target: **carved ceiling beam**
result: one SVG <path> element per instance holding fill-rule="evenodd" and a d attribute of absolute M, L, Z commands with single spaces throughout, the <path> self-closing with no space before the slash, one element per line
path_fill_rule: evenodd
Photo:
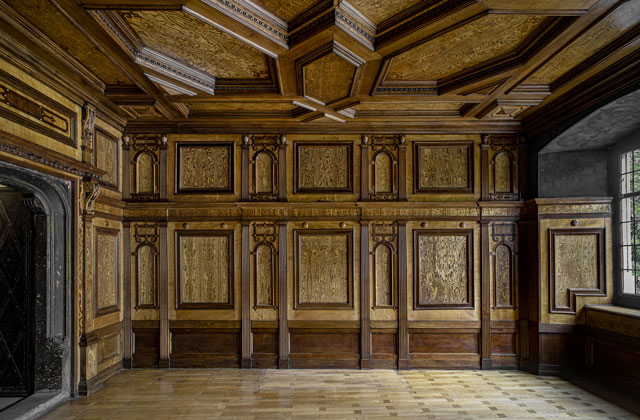
<path fill-rule="evenodd" d="M 557 16 L 580 16 L 586 13 L 597 0 L 567 0 L 548 2 L 501 0 L 483 0 L 483 2 L 492 13 L 529 14 Z"/>
<path fill-rule="evenodd" d="M 578 18 L 566 29 L 552 39 L 543 47 L 534 52 L 522 66 L 500 86 L 497 88 L 480 103 L 466 110 L 463 116 L 480 118 L 490 115 L 495 108 L 496 101 L 504 95 L 510 92 L 518 86 L 532 74 L 572 42 L 607 15 L 613 11 L 617 6 L 627 0 L 598 0 L 587 13 Z"/>
<path fill-rule="evenodd" d="M 128 77 L 145 92 L 156 100 L 156 107 L 166 118 L 175 118 L 181 115 L 173 106 L 169 100 L 165 98 L 160 89 L 147 78 L 144 73 L 125 51 L 98 25 L 94 24 L 94 20 L 89 13 L 80 6 L 73 0 L 51 0 L 51 3 L 72 23 L 101 51 L 123 70 Z"/>
<path fill-rule="evenodd" d="M 95 9 L 134 10 L 181 10 L 187 0 L 81 0 L 79 4 L 86 9 Z"/>
<path fill-rule="evenodd" d="M 263 94 L 253 95 L 239 94 L 239 95 L 212 96 L 208 95 L 196 95 L 192 96 L 184 95 L 173 95 L 169 97 L 172 102 L 183 103 L 223 103 L 254 102 L 258 101 L 267 103 L 272 102 L 287 102 L 304 99 L 304 97 L 296 95 Z M 397 101 L 409 103 L 442 102 L 473 103 L 481 102 L 485 98 L 485 94 L 480 94 L 472 93 L 464 95 L 460 94 L 447 93 L 439 96 L 402 95 L 390 96 L 392 95 L 382 96 L 356 95 L 348 98 L 353 101 L 366 102 L 382 102 Z"/>

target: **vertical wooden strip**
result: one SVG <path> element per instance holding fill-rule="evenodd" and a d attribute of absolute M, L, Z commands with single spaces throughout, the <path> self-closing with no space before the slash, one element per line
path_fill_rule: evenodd
<path fill-rule="evenodd" d="M 360 200 L 365 201 L 369 200 L 369 137 L 363 134 L 362 138 L 361 149 L 360 178 Z"/>
<path fill-rule="evenodd" d="M 242 344 L 242 349 L 241 368 L 249 370 L 252 366 L 252 350 L 250 308 L 251 304 L 250 283 L 250 224 L 247 222 L 242 222 L 242 236 L 241 240 L 242 252 L 241 294 L 242 295 L 241 302 L 242 307 L 241 310 L 242 320 L 241 324 Z"/>
<path fill-rule="evenodd" d="M 124 320 L 123 324 L 123 367 L 129 369 L 132 365 L 132 339 L 131 306 L 131 294 L 132 290 L 131 283 L 131 245 L 130 222 L 123 222 L 123 309 L 123 316 Z"/>
<path fill-rule="evenodd" d="M 518 175 L 518 189 L 519 199 L 527 198 L 528 196 L 527 186 L 528 180 L 527 174 L 528 174 L 527 162 L 528 162 L 527 156 L 528 148 L 526 143 L 519 143 L 517 153 Z"/>
<path fill-rule="evenodd" d="M 400 143 L 398 146 L 398 201 L 406 201 L 407 199 L 406 179 L 407 175 L 406 166 L 406 151 L 407 149 L 406 144 L 405 137 L 403 134 L 400 138 Z"/>
<path fill-rule="evenodd" d="M 158 292 L 159 304 L 159 313 L 160 317 L 159 328 L 160 328 L 159 335 L 160 346 L 159 353 L 159 368 L 170 368 L 170 342 L 169 319 L 168 273 L 168 230 L 166 221 L 159 224 L 160 235 L 159 264 L 159 288 Z"/>
<path fill-rule="evenodd" d="M 249 201 L 249 189 L 250 173 L 249 150 L 249 136 L 243 136 L 241 162 L 241 200 L 245 201 Z"/>
<path fill-rule="evenodd" d="M 482 135 L 482 144 L 480 145 L 481 151 L 481 200 L 490 200 L 490 188 L 489 177 L 490 173 L 489 168 L 489 147 L 490 147 L 488 143 L 490 135 Z"/>
<path fill-rule="evenodd" d="M 398 369 L 405 370 L 409 368 L 409 347 L 408 324 L 407 269 L 407 232 L 406 221 L 397 222 L 399 226 L 398 235 Z"/>
<path fill-rule="evenodd" d="M 490 273 L 490 268 L 489 221 L 481 221 L 481 312 L 481 363 L 482 369 L 491 369 L 491 321 L 490 317 L 491 303 L 490 282 L 491 284 Z"/>
<path fill-rule="evenodd" d="M 122 151 L 122 199 L 127 200 L 131 198 L 131 186 L 132 182 L 131 175 L 131 168 L 130 147 L 127 141 L 123 140 Z"/>
<path fill-rule="evenodd" d="M 289 365 L 289 358 L 288 319 L 287 277 L 287 239 L 286 222 L 279 222 L 278 245 L 278 307 L 279 329 L 279 361 L 278 365 L 280 369 L 288 369 Z"/>
<path fill-rule="evenodd" d="M 161 200 L 167 200 L 168 196 L 168 183 L 167 179 L 168 175 L 167 158 L 167 139 L 164 135 L 161 145 L 159 147 L 159 195 Z M 178 171 L 178 168 L 174 168 L 174 170 Z"/>
<path fill-rule="evenodd" d="M 360 301 L 361 311 L 361 369 L 371 369 L 371 344 L 370 321 L 370 290 L 369 245 L 369 226 L 364 221 L 361 225 L 361 232 L 360 239 L 361 243 L 360 254 L 360 291 L 361 299 Z"/>
<path fill-rule="evenodd" d="M 282 135 L 280 141 L 278 153 L 278 197 L 279 201 L 287 201 L 286 170 L 287 163 L 286 154 L 286 135 Z"/>

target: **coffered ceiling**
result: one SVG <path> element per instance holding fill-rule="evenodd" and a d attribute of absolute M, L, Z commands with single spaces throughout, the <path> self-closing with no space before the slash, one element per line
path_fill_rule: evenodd
<path fill-rule="evenodd" d="M 170 132 L 243 131 L 260 128 L 265 131 L 346 130 L 400 131 L 449 130 L 484 132 L 537 130 L 615 90 L 639 81 L 640 1 L 632 0 L 281 0 L 0 0 L 2 18 L 20 30 L 40 33 L 73 58 L 72 67 L 82 73 L 127 115 L 129 129 L 143 131 L 152 126 Z"/>

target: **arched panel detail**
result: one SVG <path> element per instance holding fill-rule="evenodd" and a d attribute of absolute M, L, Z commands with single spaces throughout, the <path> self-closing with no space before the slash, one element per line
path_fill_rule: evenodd
<path fill-rule="evenodd" d="M 156 248 L 153 244 L 145 243 L 137 247 L 135 253 L 136 270 L 135 274 L 136 278 L 136 309 L 155 309 L 158 307 L 157 290 L 157 279 L 158 253 Z"/>
<path fill-rule="evenodd" d="M 277 194 L 277 168 L 275 164 L 276 160 L 274 156 L 270 152 L 265 150 L 257 153 L 254 158 L 255 160 L 254 166 L 255 170 L 255 194 L 260 195 L 272 195 Z"/>
<path fill-rule="evenodd" d="M 255 257 L 254 264 L 254 309 L 263 307 L 276 308 L 276 251 L 272 244 L 268 242 L 261 242 L 255 248 L 253 253 Z"/>
<path fill-rule="evenodd" d="M 134 183 L 133 194 L 138 196 L 149 197 L 153 197 L 157 195 L 159 190 L 158 173 L 158 162 L 155 154 L 148 151 L 144 151 L 137 154 L 134 159 Z"/>
<path fill-rule="evenodd" d="M 373 250 L 374 293 L 374 308 L 379 307 L 395 307 L 395 302 L 394 255 L 395 254 L 391 244 L 384 242 L 379 242 Z"/>
<path fill-rule="evenodd" d="M 374 194 L 390 194 L 394 193 L 395 177 L 393 165 L 394 163 L 394 159 L 392 155 L 385 151 L 381 151 L 375 154 L 373 160 L 374 190 Z"/>
<path fill-rule="evenodd" d="M 515 302 L 514 267 L 514 256 L 513 251 L 509 245 L 504 242 L 498 242 L 493 249 L 493 269 L 494 273 L 493 290 L 494 299 L 493 308 L 515 308 Z"/>
<path fill-rule="evenodd" d="M 493 161 L 494 169 L 493 173 L 494 177 L 494 192 L 497 194 L 510 194 L 514 193 L 514 172 L 513 168 L 514 158 L 511 152 L 505 151 L 501 151 L 495 155 Z"/>

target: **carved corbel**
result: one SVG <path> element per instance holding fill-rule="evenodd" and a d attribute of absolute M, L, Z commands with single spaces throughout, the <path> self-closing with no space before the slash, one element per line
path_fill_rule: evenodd
<path fill-rule="evenodd" d="M 93 205 L 95 201 L 99 195 L 100 191 L 100 187 L 98 183 L 94 180 L 84 180 L 83 185 L 83 214 L 94 214 Z"/>

